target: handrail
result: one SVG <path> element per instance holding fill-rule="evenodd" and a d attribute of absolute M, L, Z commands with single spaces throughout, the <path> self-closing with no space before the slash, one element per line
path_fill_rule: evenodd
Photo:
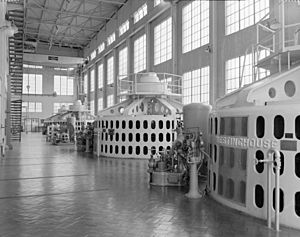
<path fill-rule="evenodd" d="M 257 73 L 259 69 L 257 64 L 260 59 L 260 54 L 262 49 L 268 51 L 272 55 L 276 55 L 276 48 L 282 46 L 281 51 L 285 53 L 285 47 L 292 45 L 290 44 L 296 45 L 300 45 L 300 27 L 300 23 L 296 23 L 285 25 L 283 21 L 280 29 L 274 30 L 269 27 L 265 24 L 262 23 L 270 16 L 272 12 L 274 12 L 275 7 L 271 12 L 269 12 L 264 16 L 255 24 L 256 28 L 256 43 L 249 46 L 245 50 L 242 68 L 241 74 L 239 76 L 239 88 L 241 88 L 243 83 L 244 76 L 246 64 L 246 56 L 252 52 L 252 81 L 256 80 L 258 75 L 259 80 L 259 73 Z M 284 5 L 284 1 L 280 1 L 279 7 L 281 12 L 281 17 L 284 16 Z M 292 35 L 285 35 L 285 29 L 290 29 L 295 33 Z M 260 29 L 271 33 L 266 36 L 260 35 Z M 290 53 L 288 53 L 288 69 L 290 69 Z M 279 57 L 279 71 L 281 71 L 281 62 Z M 279 41 L 275 38 L 278 33 L 281 41 Z M 279 56 L 282 53 L 278 52 Z M 264 39 L 260 39 L 261 36 Z M 295 28 L 294 30 L 290 28 Z M 267 43 L 269 41 L 272 43 Z M 281 7 L 280 4 L 283 4 Z"/>
<path fill-rule="evenodd" d="M 260 23 L 258 24 L 257 25 L 268 31 L 272 33 L 275 33 L 276 31 L 271 29 L 271 28 L 268 27 Z"/>

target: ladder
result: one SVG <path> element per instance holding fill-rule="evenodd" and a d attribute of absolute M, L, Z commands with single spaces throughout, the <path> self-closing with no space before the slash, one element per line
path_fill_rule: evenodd
<path fill-rule="evenodd" d="M 24 5 L 23 0 L 8 0 L 8 8 L 7 19 L 17 26 L 18 32 L 13 37 L 9 37 L 9 57 L 10 91 L 11 96 L 10 111 L 10 117 L 11 129 L 10 129 L 12 141 L 21 141 L 22 119 L 22 101 L 23 79 L 23 61 L 24 39 Z"/>

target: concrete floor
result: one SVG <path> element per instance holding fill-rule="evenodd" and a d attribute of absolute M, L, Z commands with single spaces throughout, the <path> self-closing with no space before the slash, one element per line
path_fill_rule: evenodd
<path fill-rule="evenodd" d="M 168 188 L 152 187 L 148 186 L 147 161 L 143 160 L 129 160 L 96 158 L 89 154 L 77 153 L 72 146 L 53 146 L 45 142 L 45 138 L 39 134 L 29 134 L 23 136 L 21 144 L 14 144 L 14 150 L 8 152 L 6 157 L 1 159 L 0 164 L 0 237 L 11 236 L 15 237 L 24 236 L 49 236 L 53 237 L 68 236 L 74 237 L 99 236 L 127 237 L 138 236 L 165 236 L 170 237 L 199 236 L 203 237 L 266 236 L 270 237 L 275 236 L 300 236 L 300 231 L 289 229 L 282 227 L 280 233 L 267 229 L 264 221 L 253 218 L 232 210 L 217 203 L 208 197 L 197 200 L 189 200 L 184 195 L 186 190 L 178 188 Z"/>

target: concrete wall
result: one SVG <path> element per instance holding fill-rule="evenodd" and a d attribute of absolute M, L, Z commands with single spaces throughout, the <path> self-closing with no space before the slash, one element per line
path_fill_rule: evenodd
<path fill-rule="evenodd" d="M 6 116 L 7 100 L 6 102 L 7 96 L 7 76 L 9 72 L 8 71 L 8 39 L 6 30 L 4 28 L 0 29 L 0 147 L 4 144 L 6 144 L 5 131 L 5 122 Z M 0 1 L 0 28 L 6 25 L 7 22 L 5 21 L 6 5 L 5 1 Z"/>
<path fill-rule="evenodd" d="M 182 75 L 183 73 L 209 65 L 210 67 L 210 104 L 214 104 L 215 100 L 225 94 L 225 62 L 229 59 L 244 55 L 247 48 L 251 45 L 256 43 L 256 26 L 254 25 L 229 35 L 225 35 L 225 1 L 210 1 L 210 43 L 184 54 L 182 52 L 182 8 L 191 1 L 181 1 L 173 6 L 169 3 L 163 3 L 154 8 L 152 0 L 131 0 L 126 3 L 118 12 L 113 19 L 108 22 L 106 26 L 90 43 L 84 50 L 84 56 L 88 57 L 92 51 L 98 47 L 102 42 L 106 42 L 107 38 L 112 32 L 116 31 L 116 41 L 101 53 L 97 54 L 96 58 L 89 62 L 84 69 L 85 73 L 89 73 L 91 67 L 98 64 L 100 60 L 105 63 L 108 55 L 112 54 L 114 50 L 118 51 L 121 45 L 125 44 L 129 46 L 129 51 L 128 63 L 129 73 L 133 71 L 133 42 L 140 34 L 146 32 L 148 45 L 147 64 L 147 71 L 164 72 Z M 169 16 L 172 16 L 173 26 L 173 57 L 172 59 L 158 65 L 154 65 L 153 60 L 153 31 L 154 27 Z M 287 3 L 294 4 L 294 7 L 286 6 L 286 18 L 289 18 L 288 23 L 300 22 L 299 5 L 296 3 Z M 148 14 L 140 21 L 134 25 L 132 15 L 144 2 L 148 2 Z M 270 1 L 270 13 L 272 18 L 281 19 L 278 15 L 278 6 L 279 0 Z M 130 30 L 120 37 L 118 35 L 118 27 L 128 18 L 130 22 Z M 104 87 L 104 91 L 100 95 L 104 94 L 104 106 L 106 103 L 106 97 L 110 92 Z M 96 104 L 98 96 L 96 92 L 86 97 L 89 99 L 94 98 Z M 104 85 L 106 75 L 104 72 Z M 209 46 L 211 51 L 206 50 Z M 115 75 L 119 75 L 116 70 Z M 97 74 L 95 79 L 97 82 Z"/>

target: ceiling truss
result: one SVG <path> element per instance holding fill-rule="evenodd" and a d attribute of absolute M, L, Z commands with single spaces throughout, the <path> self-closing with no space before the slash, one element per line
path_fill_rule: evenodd
<path fill-rule="evenodd" d="M 35 45 L 48 45 L 50 51 L 52 46 L 75 48 L 81 49 L 88 45 L 89 43 L 105 25 L 107 22 L 115 17 L 115 14 L 128 0 L 26 0 L 25 11 L 25 24 L 24 29 L 25 41 L 38 43 Z"/>

